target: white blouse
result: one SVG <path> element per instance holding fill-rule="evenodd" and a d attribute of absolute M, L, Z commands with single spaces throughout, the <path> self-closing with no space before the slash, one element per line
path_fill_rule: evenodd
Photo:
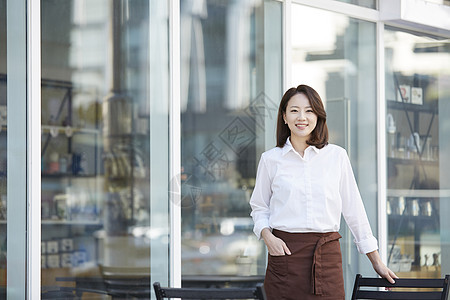
<path fill-rule="evenodd" d="M 276 229 L 293 233 L 317 232 L 322 233 L 340 231 L 341 212 L 354 237 L 354 241 L 360 253 L 368 253 L 378 249 L 377 240 L 373 235 L 351 166 L 346 150 L 336 145 L 329 144 L 321 149 L 311 146 L 305 149 L 303 157 L 294 149 L 289 138 L 283 148 L 276 147 L 263 153 L 260 160 L 258 168 L 255 187 L 250 200 L 252 210 L 251 215 L 254 222 L 254 233 L 261 239 L 261 231 L 265 228 Z"/>

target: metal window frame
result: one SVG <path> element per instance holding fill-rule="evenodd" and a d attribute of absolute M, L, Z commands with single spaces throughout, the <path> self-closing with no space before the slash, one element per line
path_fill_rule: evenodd
<path fill-rule="evenodd" d="M 181 109 L 180 111 L 181 100 L 180 96 L 181 82 L 180 31 L 180 0 L 171 0 L 169 4 L 169 47 L 170 97 L 169 120 L 169 178 L 175 179 L 181 177 Z M 169 272 L 169 277 L 170 285 L 174 287 L 181 287 L 181 206 L 178 204 L 181 203 L 181 194 L 171 192 L 169 197 L 170 223 L 170 232 L 169 261 L 170 265 Z M 170 191 L 176 191 L 180 188 L 176 186 L 178 180 L 170 180 Z"/>
<path fill-rule="evenodd" d="M 15 237 L 7 239 L 7 299 L 40 299 L 41 243 L 40 239 L 41 235 L 41 164 L 40 160 L 41 142 L 41 68 L 40 55 L 41 51 L 40 18 L 40 1 L 27 0 L 23 1 L 7 0 L 7 113 L 9 117 L 7 121 L 7 163 L 8 167 L 7 188 L 7 237 Z"/>
<path fill-rule="evenodd" d="M 388 239 L 386 206 L 387 200 L 387 164 L 386 141 L 386 110 L 385 87 L 385 75 L 384 22 L 377 22 L 376 27 L 376 56 L 377 102 L 377 125 L 376 123 L 377 131 L 377 180 L 378 182 L 377 187 L 378 201 L 377 205 L 378 235 L 379 250 L 380 256 L 385 263 L 387 263 L 387 239 Z"/>
<path fill-rule="evenodd" d="M 291 50 L 292 46 L 291 35 L 291 18 L 292 4 L 292 0 L 285 0 L 283 3 L 282 21 L 283 39 L 282 52 L 283 50 L 283 90 L 285 91 L 292 86 L 292 59 Z"/>

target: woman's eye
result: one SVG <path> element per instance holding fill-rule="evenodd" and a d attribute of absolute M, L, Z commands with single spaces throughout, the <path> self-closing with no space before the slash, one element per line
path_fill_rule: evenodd
<path fill-rule="evenodd" d="M 313 112 L 313 110 L 307 110 L 306 112 L 311 113 L 309 112 Z"/>

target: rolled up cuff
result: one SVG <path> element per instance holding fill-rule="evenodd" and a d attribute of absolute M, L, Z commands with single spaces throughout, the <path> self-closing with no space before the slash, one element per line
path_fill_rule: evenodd
<path fill-rule="evenodd" d="M 270 228 L 268 220 L 260 220 L 256 222 L 255 223 L 254 228 L 253 230 L 259 241 L 261 238 L 261 233 L 264 228 Z"/>
<path fill-rule="evenodd" d="M 355 240 L 356 247 L 357 245 L 358 250 L 361 254 L 365 254 L 378 250 L 378 244 L 377 239 L 373 236 L 370 237 L 364 240 L 357 242 Z"/>

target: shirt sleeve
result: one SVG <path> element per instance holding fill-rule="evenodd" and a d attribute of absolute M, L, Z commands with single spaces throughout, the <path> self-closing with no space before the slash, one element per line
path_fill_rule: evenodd
<path fill-rule="evenodd" d="M 354 241 L 360 253 L 365 254 L 377 250 L 378 246 L 377 239 L 373 236 L 372 232 L 363 203 L 347 153 L 345 152 L 342 159 L 342 171 L 340 183 L 340 194 L 342 201 L 342 214 L 354 237 Z"/>
<path fill-rule="evenodd" d="M 250 204 L 252 211 L 250 215 L 253 219 L 254 223 L 254 228 L 253 230 L 258 239 L 261 239 L 261 231 L 265 228 L 270 228 L 269 224 L 270 210 L 270 199 L 272 194 L 271 185 L 271 181 L 268 169 L 263 155 L 262 155 L 259 163 L 256 178 L 255 186 L 250 200 Z"/>

